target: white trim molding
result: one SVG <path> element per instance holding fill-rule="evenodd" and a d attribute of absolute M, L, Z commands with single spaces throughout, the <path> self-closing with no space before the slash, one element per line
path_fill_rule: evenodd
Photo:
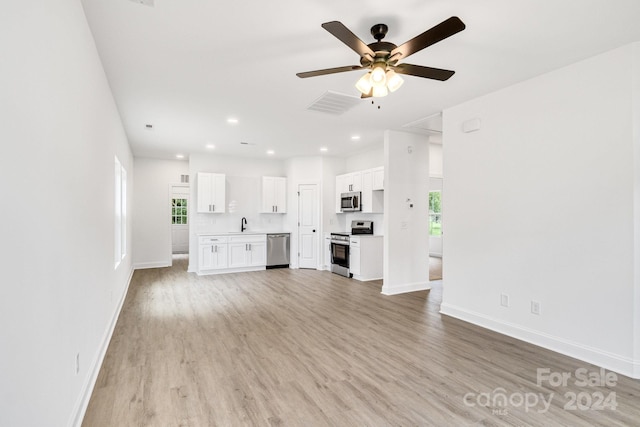
<path fill-rule="evenodd" d="M 412 283 L 401 285 L 392 286 L 388 286 L 383 284 L 381 293 L 384 295 L 394 295 L 412 292 L 427 290 L 431 289 L 429 282 L 415 282 L 417 283 Z"/>
<path fill-rule="evenodd" d="M 134 269 L 132 268 L 129 275 L 126 286 L 106 331 L 103 337 L 97 354 L 90 368 L 90 372 L 80 394 L 73 411 L 70 425 L 77 427 L 81 427 L 90 399 L 92 394 L 110 342 L 125 301 L 133 275 Z"/>
<path fill-rule="evenodd" d="M 440 310 L 441 314 L 447 315 L 508 336 L 575 358 L 636 379 L 640 378 L 640 360 L 635 360 L 578 343 L 517 325 L 451 305 L 442 302 Z"/>

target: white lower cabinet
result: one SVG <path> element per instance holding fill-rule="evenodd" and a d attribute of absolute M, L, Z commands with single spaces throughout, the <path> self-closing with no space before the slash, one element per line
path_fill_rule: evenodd
<path fill-rule="evenodd" d="M 351 274 L 356 277 L 360 276 L 361 272 L 361 261 L 360 238 L 353 238 L 353 236 L 350 240 L 349 251 L 350 256 L 349 263 L 349 269 Z"/>
<path fill-rule="evenodd" d="M 266 269 L 266 234 L 247 234 L 249 235 L 211 236 L 200 236 L 199 245 L 199 257 L 198 274 L 217 274 L 230 272 L 253 271 Z"/>
<path fill-rule="evenodd" d="M 239 238 L 240 242 L 233 242 L 234 237 L 230 237 L 231 242 L 229 244 L 229 268 L 236 268 L 254 266 L 266 266 L 266 235 L 263 240 L 254 239 L 251 235 L 252 239 L 248 237 L 244 239 Z"/>
<path fill-rule="evenodd" d="M 330 271 L 331 269 L 331 233 L 325 233 L 324 238 L 324 261 L 325 269 Z"/>
<path fill-rule="evenodd" d="M 227 260 L 228 246 L 226 237 L 220 236 L 201 236 L 199 242 L 199 270 L 202 271 L 223 269 L 227 268 Z"/>
<path fill-rule="evenodd" d="M 362 281 L 375 280 L 383 279 L 383 236 L 376 236 L 368 235 L 366 236 L 351 236 L 349 247 L 350 254 L 349 269 L 354 279 Z"/>

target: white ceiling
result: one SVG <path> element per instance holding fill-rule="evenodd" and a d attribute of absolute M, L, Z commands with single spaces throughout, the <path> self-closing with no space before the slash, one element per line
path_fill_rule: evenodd
<path fill-rule="evenodd" d="M 214 153 L 267 158 L 266 150 L 273 150 L 276 158 L 320 154 L 319 147 L 328 147 L 327 155 L 345 156 L 381 143 L 384 129 L 398 129 L 464 101 L 640 39 L 640 0 L 384 0 L 353 1 L 321 0 L 224 1 L 208 0 L 144 0 L 149 6 L 137 0 L 81 0 L 135 156 L 173 159 L 178 154 L 207 153 L 206 144 L 215 144 Z M 385 40 L 399 45 L 453 15 L 462 18 L 467 29 L 406 59 L 408 63 L 455 70 L 456 74 L 446 83 L 404 75 L 404 86 L 384 99 L 364 100 L 340 116 L 305 109 L 328 90 L 355 96 L 360 94 L 354 86 L 362 71 L 299 79 L 296 72 L 359 64 L 359 56 L 321 27 L 322 22 L 340 20 L 367 44 L 374 41 L 369 32 L 371 25 L 384 22 L 390 28 Z M 235 126 L 226 122 L 231 116 L 240 120 Z M 361 140 L 353 141 L 352 135 L 359 135 Z"/>

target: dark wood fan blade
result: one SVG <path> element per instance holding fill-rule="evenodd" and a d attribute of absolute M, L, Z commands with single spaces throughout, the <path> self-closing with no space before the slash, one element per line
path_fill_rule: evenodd
<path fill-rule="evenodd" d="M 465 29 L 467 27 L 459 18 L 454 16 L 444 21 L 401 45 L 392 50 L 390 54 L 391 58 L 398 53 L 402 56 L 398 59 L 404 59 L 410 55 L 447 38 Z"/>
<path fill-rule="evenodd" d="M 361 99 L 364 99 L 369 98 L 373 96 L 373 89 L 372 89 L 366 94 L 362 93 L 361 95 Z"/>
<path fill-rule="evenodd" d="M 375 54 L 371 48 L 370 48 L 360 39 L 339 21 L 332 21 L 322 24 L 322 27 L 333 35 L 353 50 L 361 56 L 359 57 L 370 56 L 372 60 Z"/>
<path fill-rule="evenodd" d="M 403 63 L 392 67 L 394 71 L 400 74 L 411 75 L 431 79 L 443 81 L 447 80 L 454 75 L 455 71 L 441 69 L 422 66 L 410 64 Z"/>
<path fill-rule="evenodd" d="M 355 66 L 347 66 L 318 70 L 306 72 L 302 72 L 295 74 L 301 78 L 305 78 L 323 75 L 338 73 L 351 71 L 363 69 L 365 67 L 353 65 Z"/>

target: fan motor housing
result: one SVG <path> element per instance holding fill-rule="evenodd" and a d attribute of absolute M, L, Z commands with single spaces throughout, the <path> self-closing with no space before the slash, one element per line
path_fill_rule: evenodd
<path fill-rule="evenodd" d="M 375 57 L 371 58 L 367 56 L 360 57 L 360 62 L 362 66 L 368 66 L 375 62 L 380 62 L 382 61 L 387 62 L 390 52 L 397 47 L 394 43 L 380 41 L 369 44 L 368 46 L 371 50 L 375 52 Z"/>

